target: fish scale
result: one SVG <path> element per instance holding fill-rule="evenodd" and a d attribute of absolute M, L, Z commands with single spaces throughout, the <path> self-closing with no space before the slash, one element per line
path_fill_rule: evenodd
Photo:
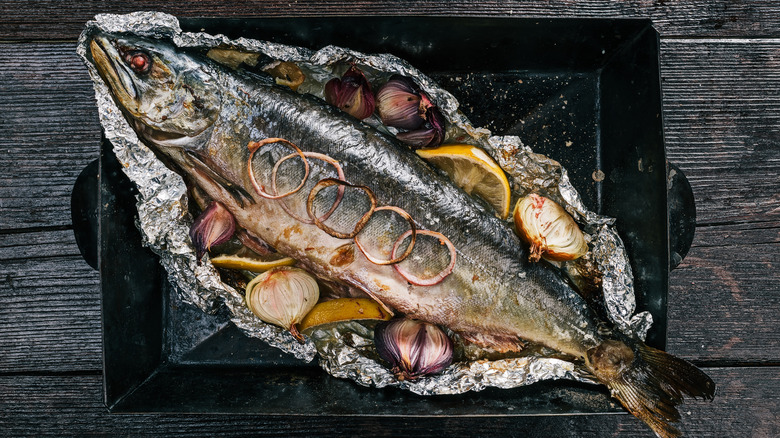
<path fill-rule="evenodd" d="M 582 298 L 548 263 L 528 263 L 525 249 L 511 227 L 396 140 L 311 96 L 304 96 L 226 68 L 161 41 L 118 35 L 94 34 L 90 41 L 90 57 L 122 112 L 141 140 L 175 171 L 230 210 L 239 226 L 291 257 L 322 279 L 357 287 L 385 305 L 410 317 L 444 325 L 469 341 L 500 351 L 520 350 L 528 340 L 571 356 L 608 388 L 629 411 L 647 423 L 661 437 L 680 436 L 672 423 L 680 420 L 676 408 L 684 395 L 713 398 L 715 386 L 712 380 L 690 363 L 644 345 L 641 341 L 604 327 Z M 265 198 L 256 191 L 249 174 L 250 142 L 279 137 L 298 145 L 302 150 L 326 155 L 340 162 L 349 183 L 368 187 L 380 205 L 397 206 L 409 213 L 419 228 L 439 232 L 453 243 L 456 253 L 453 271 L 436 285 L 420 286 L 410 283 L 391 266 L 373 264 L 357 250 L 352 240 L 334 237 L 317 226 L 294 219 L 281 208 L 280 201 Z M 150 62 L 141 71 L 120 53 L 142 53 Z M 359 217 L 365 212 L 352 210 L 345 217 Z M 338 209 L 359 209 L 344 201 Z M 309 160 L 310 166 L 327 166 L 317 160 Z M 152 108 L 152 114 L 144 114 L 144 108 Z M 170 113 L 169 103 L 177 103 Z"/>

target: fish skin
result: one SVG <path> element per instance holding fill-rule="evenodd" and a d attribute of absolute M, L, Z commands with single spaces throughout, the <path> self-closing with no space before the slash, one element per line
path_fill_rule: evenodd
<path fill-rule="evenodd" d="M 441 324 L 480 345 L 503 351 L 522 349 L 523 340 L 533 341 L 578 359 L 633 413 L 648 423 L 659 436 L 677 436 L 679 432 L 670 424 L 680 416 L 658 414 L 654 407 L 674 410 L 682 393 L 711 399 L 715 384 L 696 368 L 677 358 L 673 365 L 684 370 L 672 376 L 671 386 L 684 386 L 680 391 L 670 391 L 664 387 L 637 390 L 645 375 L 666 372 L 663 367 L 672 357 L 618 333 L 608 334 L 599 330 L 599 321 L 583 299 L 546 263 L 528 263 L 525 249 L 512 228 L 392 138 L 313 97 L 303 96 L 227 69 L 197 55 L 187 54 L 165 43 L 126 36 L 94 35 L 90 43 L 92 60 L 111 90 L 116 102 L 143 142 L 170 166 L 231 211 L 240 226 L 325 279 L 357 287 L 384 304 L 411 317 Z M 299 146 L 303 150 L 325 154 L 342 163 L 347 181 L 370 188 L 380 205 L 399 206 L 409 213 L 419 228 L 440 232 L 454 243 L 457 253 L 454 269 L 441 283 L 431 286 L 411 285 L 390 266 L 373 265 L 355 248 L 345 264 L 344 252 L 352 240 L 335 238 L 314 225 L 303 223 L 286 214 L 277 201 L 264 198 L 255 193 L 247 168 L 249 142 L 281 137 Z M 148 53 L 154 65 L 150 74 L 135 74 L 125 58 L 136 51 Z M 161 118 L 161 102 L 176 102 L 178 112 Z M 326 171 L 324 163 L 308 160 L 318 173 Z M 129 93 L 116 89 L 133 84 Z M 142 113 L 140 109 L 152 109 L 151 117 Z M 159 88 L 171 89 L 168 97 Z"/>

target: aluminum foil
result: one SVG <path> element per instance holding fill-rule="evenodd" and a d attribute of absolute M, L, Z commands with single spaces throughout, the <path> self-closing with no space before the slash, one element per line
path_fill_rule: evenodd
<path fill-rule="evenodd" d="M 353 380 L 362 385 L 381 387 L 398 386 L 422 395 L 459 393 L 492 387 L 509 388 L 530 384 L 541 380 L 562 378 L 590 382 L 587 374 L 577 364 L 554 358 L 542 350 L 533 349 L 524 356 L 489 360 L 457 361 L 442 373 L 410 382 L 397 380 L 377 358 L 371 325 L 353 322 L 329 325 L 314 331 L 305 344 L 298 343 L 286 330 L 261 322 L 245 306 L 242 293 L 221 282 L 217 271 L 208 261 L 198 264 L 187 232 L 192 220 L 188 215 L 186 188 L 181 178 L 167 168 L 140 142 L 111 99 L 108 89 L 90 63 L 86 62 L 94 84 L 101 123 L 127 176 L 138 186 L 138 225 L 146 245 L 158 254 L 182 300 L 210 313 L 225 305 L 230 310 L 232 322 L 246 333 L 308 362 L 319 356 L 320 365 L 332 375 Z M 177 19 L 167 13 L 140 12 L 124 15 L 100 15 L 88 23 L 76 50 L 87 61 L 87 36 L 96 29 L 108 32 L 130 32 L 144 36 L 171 39 L 177 46 L 202 48 L 229 47 L 233 50 L 265 55 L 276 60 L 296 62 L 308 76 L 298 91 L 321 96 L 326 80 L 340 74 L 345 64 L 356 63 L 371 81 L 380 81 L 396 73 L 413 78 L 441 110 L 448 122 L 447 136 L 480 146 L 496 159 L 509 176 L 514 199 L 533 191 L 549 197 L 564 206 L 586 232 L 591 245 L 590 260 L 600 271 L 605 304 L 610 318 L 621 330 L 644 337 L 652 321 L 648 312 L 635 315 L 635 300 L 630 266 L 623 244 L 613 227 L 614 220 L 588 211 L 570 182 L 566 170 L 556 161 L 535 153 L 515 136 L 492 136 L 489 130 L 474 127 L 460 111 L 457 100 L 426 76 L 403 60 L 388 54 L 370 55 L 330 45 L 316 52 L 302 48 L 243 38 L 231 40 L 222 35 L 182 32 Z M 578 275 L 576 269 L 561 267 L 572 275 Z M 367 121 L 382 129 L 377 119 Z"/>

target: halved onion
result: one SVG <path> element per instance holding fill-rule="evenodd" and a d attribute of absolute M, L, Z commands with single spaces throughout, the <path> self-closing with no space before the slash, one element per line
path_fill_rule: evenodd
<path fill-rule="evenodd" d="M 309 273 L 299 268 L 284 266 L 269 270 L 255 277 L 246 287 L 245 300 L 248 307 L 262 321 L 276 325 L 289 330 L 292 335 L 301 342 L 305 341 L 298 331 L 296 326 L 315 305 L 319 298 L 319 289 L 316 279 Z"/>

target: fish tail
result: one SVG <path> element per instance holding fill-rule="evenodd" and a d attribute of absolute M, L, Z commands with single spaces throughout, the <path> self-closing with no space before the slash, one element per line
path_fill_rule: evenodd
<path fill-rule="evenodd" d="M 698 397 L 710 400 L 714 397 L 715 385 L 711 378 L 689 362 L 648 346 L 640 341 L 630 342 L 632 346 L 617 340 L 607 340 L 587 352 L 587 361 L 592 373 L 610 389 L 612 396 L 619 400 L 628 411 L 643 421 L 661 438 L 679 437 L 682 433 L 671 423 L 677 423 L 681 418 L 676 406 L 682 403 L 685 396 Z"/>

